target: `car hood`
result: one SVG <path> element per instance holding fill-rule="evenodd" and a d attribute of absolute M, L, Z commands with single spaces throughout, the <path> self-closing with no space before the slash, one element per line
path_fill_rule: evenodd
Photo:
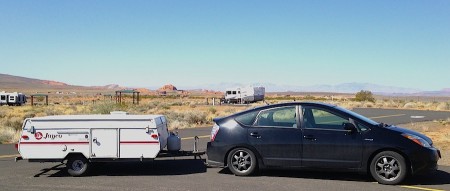
<path fill-rule="evenodd" d="M 406 133 L 414 135 L 419 137 L 425 140 L 431 145 L 432 145 L 432 140 L 428 137 L 425 135 L 415 131 L 403 128 L 396 126 L 389 126 L 385 128 L 392 130 L 393 131 L 395 131 L 401 133 Z"/>

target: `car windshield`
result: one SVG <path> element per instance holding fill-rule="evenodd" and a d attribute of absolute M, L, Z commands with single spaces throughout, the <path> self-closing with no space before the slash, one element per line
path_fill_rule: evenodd
<path fill-rule="evenodd" d="M 361 115 L 350 110 L 348 110 L 338 106 L 335 107 L 335 108 L 349 114 L 350 115 L 354 116 L 359 119 L 370 124 L 374 125 L 378 125 L 379 123 L 362 115 Z"/>

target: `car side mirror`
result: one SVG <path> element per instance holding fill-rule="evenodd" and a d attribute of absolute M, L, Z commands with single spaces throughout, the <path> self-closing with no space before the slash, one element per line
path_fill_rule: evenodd
<path fill-rule="evenodd" d="M 344 130 L 348 131 L 349 133 L 353 133 L 357 131 L 357 130 L 356 126 L 352 123 L 344 122 L 343 125 Z"/>

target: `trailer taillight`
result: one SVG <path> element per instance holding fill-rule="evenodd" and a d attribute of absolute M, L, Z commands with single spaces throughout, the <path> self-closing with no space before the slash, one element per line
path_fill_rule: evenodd
<path fill-rule="evenodd" d="M 18 150 L 18 143 L 15 144 L 15 149 Z"/>
<path fill-rule="evenodd" d="M 156 134 L 152 134 L 151 137 L 155 139 L 158 139 L 158 135 Z"/>
<path fill-rule="evenodd" d="M 23 135 L 22 138 L 26 140 L 30 139 L 29 138 L 27 135 Z"/>
<path fill-rule="evenodd" d="M 215 123 L 212 129 L 211 134 L 211 142 L 214 141 L 216 136 L 219 131 L 219 125 L 218 125 Z"/>

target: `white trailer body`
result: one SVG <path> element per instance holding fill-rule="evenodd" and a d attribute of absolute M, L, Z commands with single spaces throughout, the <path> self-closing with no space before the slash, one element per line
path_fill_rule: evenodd
<path fill-rule="evenodd" d="M 21 137 L 18 144 L 18 150 L 22 158 L 30 161 L 43 162 L 52 162 L 68 160 L 75 155 L 79 156 L 81 155 L 91 162 L 98 160 L 104 161 L 126 159 L 137 159 L 141 161 L 147 159 L 154 159 L 162 149 L 166 146 L 168 135 L 167 122 L 165 117 L 161 115 L 136 115 L 112 114 L 110 115 L 73 115 L 41 117 L 26 119 L 24 123 Z"/>
<path fill-rule="evenodd" d="M 23 105 L 25 104 L 27 100 L 25 95 L 21 93 L 15 92 L 12 93 L 0 92 L 0 105 L 6 105 L 4 104 L 10 105 L 14 105 L 18 106 Z"/>
<path fill-rule="evenodd" d="M 246 87 L 231 88 L 226 90 L 225 95 L 224 101 L 227 103 L 250 103 L 264 100 L 265 92 L 265 88 L 260 86 L 256 87 L 250 86 Z"/>
<path fill-rule="evenodd" d="M 1 91 L 3 92 L 0 92 L 0 106 L 2 105 L 6 105 L 8 103 L 8 99 L 9 93 L 6 93 L 5 91 Z"/>

